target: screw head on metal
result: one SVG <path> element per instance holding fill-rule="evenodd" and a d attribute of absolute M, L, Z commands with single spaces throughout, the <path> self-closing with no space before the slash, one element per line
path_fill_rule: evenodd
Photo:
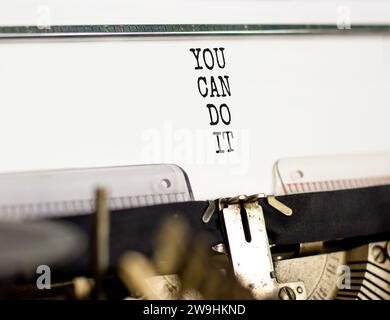
<path fill-rule="evenodd" d="M 386 260 L 386 255 L 385 251 L 381 246 L 377 245 L 372 248 L 372 252 L 371 253 L 373 258 L 375 262 L 380 263 L 380 264 L 385 262 Z"/>
<path fill-rule="evenodd" d="M 282 300 L 296 300 L 296 296 L 294 290 L 292 288 L 285 286 L 286 287 L 282 287 L 279 292 L 279 298 Z"/>

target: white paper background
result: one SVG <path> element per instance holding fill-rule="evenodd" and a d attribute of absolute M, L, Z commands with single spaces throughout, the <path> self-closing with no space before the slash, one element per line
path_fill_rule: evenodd
<path fill-rule="evenodd" d="M 113 40 L 57 40 L 1 41 L 0 46 L 0 172 L 27 170 L 139 164 L 144 163 L 176 163 L 186 170 L 191 180 L 195 196 L 199 199 L 247 193 L 271 192 L 273 164 L 278 158 L 326 154 L 378 152 L 389 151 L 390 120 L 390 44 L 388 36 L 260 36 L 253 37 L 140 40 L 117 39 Z M 231 127 L 236 135 L 235 153 L 215 155 L 215 141 L 211 135 L 206 102 L 228 102 L 232 115 Z M 226 48 L 226 69 L 207 73 L 194 70 L 195 61 L 189 49 L 193 47 L 222 47 Z M 202 99 L 197 90 L 197 77 L 204 74 L 229 75 L 232 94 L 230 98 Z M 206 139 L 198 139 L 199 134 L 206 134 Z"/>
<path fill-rule="evenodd" d="M 1 0 L 0 5 L 0 25 L 18 25 L 37 24 L 46 8 L 50 8 L 50 18 L 53 24 L 136 24 L 181 23 L 187 24 L 200 23 L 262 23 L 285 24 L 291 23 L 300 24 L 310 23 L 325 24 L 336 24 L 341 8 L 347 7 L 351 14 L 352 23 L 390 23 L 390 3 L 386 0 L 355 0 L 351 1 L 335 0 L 290 0 L 284 1 L 262 0 L 113 0 Z"/>

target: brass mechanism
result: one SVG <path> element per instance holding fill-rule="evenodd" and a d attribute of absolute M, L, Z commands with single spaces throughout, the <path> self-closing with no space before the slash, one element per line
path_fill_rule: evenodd
<path fill-rule="evenodd" d="M 218 262 L 214 260 L 210 250 L 201 234 L 190 238 L 186 222 L 173 216 L 162 225 L 155 250 L 154 259 L 150 260 L 138 253 L 130 252 L 121 259 L 118 274 L 132 296 L 144 299 L 205 299 L 209 300 L 220 299 L 253 299 L 251 292 L 240 284 L 229 270 L 222 271 Z"/>

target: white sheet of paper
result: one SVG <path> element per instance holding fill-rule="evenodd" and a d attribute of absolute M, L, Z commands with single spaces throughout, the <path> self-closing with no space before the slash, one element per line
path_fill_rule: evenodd
<path fill-rule="evenodd" d="M 183 38 L 114 39 L 10 40 L 0 41 L 0 172 L 8 172 L 44 169 L 73 168 L 160 163 L 173 163 L 182 167 L 188 174 L 197 200 L 240 194 L 272 193 L 272 167 L 279 158 L 378 152 L 390 151 L 389 139 L 390 133 L 390 35 L 364 36 L 274 36 Z M 197 81 L 199 77 L 222 76 L 229 76 L 231 97 L 202 97 L 198 90 Z M 196 60 L 190 48 L 212 49 L 224 48 L 226 67 L 221 68 L 195 70 Z M 210 102 L 216 105 L 227 104 L 231 113 L 231 123 L 211 126 L 207 106 Z M 232 131 L 234 135 L 232 142 L 233 152 L 217 153 L 215 131 Z M 226 136 L 222 147 L 227 151 Z"/>

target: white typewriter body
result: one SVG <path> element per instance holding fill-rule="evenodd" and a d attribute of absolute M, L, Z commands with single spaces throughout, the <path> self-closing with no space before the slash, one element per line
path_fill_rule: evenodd
<path fill-rule="evenodd" d="M 166 163 L 179 165 L 188 175 L 196 199 L 207 199 L 238 194 L 270 193 L 275 191 L 274 166 L 280 164 L 279 177 L 283 180 L 316 180 L 379 177 L 383 179 L 390 175 L 390 125 L 390 33 L 374 27 L 390 23 L 390 7 L 386 2 L 376 1 L 375 11 L 368 1 L 351 2 L 347 6 L 331 1 L 324 4 L 304 2 L 282 2 L 270 5 L 268 1 L 250 1 L 243 7 L 239 1 L 132 1 L 113 1 L 85 2 L 54 1 L 46 5 L 40 1 L 2 1 L 0 8 L 0 25 L 9 27 L 22 26 L 36 26 L 46 32 L 53 26 L 144 25 L 143 33 L 115 32 L 82 35 L 69 31 L 66 35 L 46 34 L 38 38 L 25 33 L 13 37 L 5 33 L 0 40 L 0 144 L 1 148 L 0 171 L 4 173 L 24 171 L 103 167 Z M 151 25 L 177 24 L 226 25 L 226 32 L 165 32 L 163 27 L 158 33 L 145 31 Z M 297 161 L 303 157 L 311 157 L 319 169 L 323 160 L 331 167 L 332 177 L 318 177 L 318 170 L 311 174 L 307 160 Z M 275 25 L 269 30 L 229 32 L 228 25 Z M 335 25 L 331 31 L 298 27 L 306 25 Z M 372 30 L 354 32 L 354 25 L 372 26 Z M 284 29 L 284 25 L 298 25 L 293 31 Z M 280 186 L 278 193 L 289 193 Z"/>

